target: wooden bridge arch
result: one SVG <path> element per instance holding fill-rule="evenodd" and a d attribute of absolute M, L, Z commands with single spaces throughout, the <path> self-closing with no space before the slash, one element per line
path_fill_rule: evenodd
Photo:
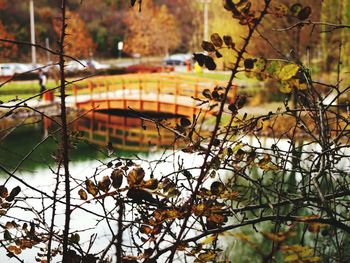
<path fill-rule="evenodd" d="M 90 80 L 79 86 L 73 86 L 74 99 L 74 103 L 77 109 L 84 110 L 107 110 L 114 109 L 129 110 L 164 113 L 185 116 L 191 116 L 198 113 L 201 110 L 205 112 L 210 110 L 205 108 L 199 109 L 198 102 L 194 98 L 205 99 L 202 93 L 204 89 L 211 89 L 216 85 L 224 84 L 214 80 L 210 79 L 185 76 L 177 76 L 169 74 L 131 74 L 127 75 L 121 75 L 110 77 L 98 77 Z M 230 97 L 233 99 L 236 95 L 236 86 L 231 88 Z"/>

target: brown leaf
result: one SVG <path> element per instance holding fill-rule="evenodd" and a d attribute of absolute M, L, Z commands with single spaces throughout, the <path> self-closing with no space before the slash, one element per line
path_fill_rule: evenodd
<path fill-rule="evenodd" d="M 215 46 L 210 42 L 206 41 L 202 41 L 202 44 L 201 45 L 204 50 L 208 52 L 214 52 L 215 50 Z"/>
<path fill-rule="evenodd" d="M 140 167 L 136 168 L 135 168 L 130 171 L 127 177 L 127 181 L 129 185 L 129 187 L 133 187 L 134 185 L 138 185 L 142 182 L 145 175 L 145 174 L 144 170 Z"/>
<path fill-rule="evenodd" d="M 216 50 L 215 53 L 216 57 L 218 58 L 222 58 L 223 57 L 221 53 L 220 52 Z"/>
<path fill-rule="evenodd" d="M 222 223 L 226 221 L 226 216 L 225 216 L 221 214 L 213 213 L 214 214 L 210 214 L 208 218 L 207 217 L 208 221 L 216 223 Z"/>
<path fill-rule="evenodd" d="M 204 65 L 207 55 L 206 57 L 204 54 L 200 53 L 194 53 L 193 55 L 193 59 L 198 62 L 199 65 L 202 66 Z"/>
<path fill-rule="evenodd" d="M 123 180 L 124 173 L 123 170 L 119 169 L 115 169 L 112 173 L 111 176 L 112 182 L 112 186 L 116 189 L 120 188 L 122 184 Z"/>
<path fill-rule="evenodd" d="M 141 233 L 149 235 L 153 233 L 153 229 L 150 227 L 146 225 L 141 225 L 140 230 Z"/>
<path fill-rule="evenodd" d="M 226 46 L 230 48 L 231 46 L 232 48 L 232 44 L 234 45 L 232 37 L 228 35 L 224 35 L 226 36 L 223 36 L 223 40 Z"/>
<path fill-rule="evenodd" d="M 217 182 L 214 182 L 212 183 L 210 188 L 211 192 L 215 195 L 220 195 L 225 189 L 225 185 L 221 182 L 215 181 Z"/>
<path fill-rule="evenodd" d="M 13 201 L 16 196 L 20 193 L 21 189 L 19 186 L 16 186 L 16 187 L 12 189 L 9 195 L 9 196 L 6 197 L 6 201 L 11 202 Z"/>
<path fill-rule="evenodd" d="M 18 247 L 13 245 L 11 245 L 7 247 L 7 250 L 17 255 L 21 254 L 22 250 Z"/>
<path fill-rule="evenodd" d="M 108 176 L 104 176 L 98 183 L 98 189 L 106 193 L 106 191 L 107 193 L 111 184 L 110 178 Z"/>
<path fill-rule="evenodd" d="M 215 33 L 211 35 L 211 41 L 215 47 L 220 48 L 221 48 L 223 44 L 223 40 L 222 39 L 218 33 Z"/>
<path fill-rule="evenodd" d="M 6 198 L 8 195 L 8 189 L 3 185 L 1 185 L 0 188 L 0 197 L 2 198 Z"/>
<path fill-rule="evenodd" d="M 157 203 L 157 200 L 148 192 L 144 190 L 135 188 L 130 188 L 127 193 L 127 197 L 131 199 L 134 202 L 140 204 L 146 201 L 153 204 Z"/>
<path fill-rule="evenodd" d="M 144 183 L 143 187 L 154 190 L 158 188 L 158 183 L 159 183 L 157 179 L 152 178 L 150 179 Z"/>
<path fill-rule="evenodd" d="M 170 191 L 171 189 L 175 187 L 175 186 L 174 182 L 167 178 L 162 182 L 163 186 L 163 191 L 166 192 Z"/>
<path fill-rule="evenodd" d="M 247 69 L 252 69 L 254 68 L 254 64 L 256 61 L 256 59 L 248 58 L 244 60 L 244 67 Z"/>
<path fill-rule="evenodd" d="M 187 127 L 191 125 L 191 121 L 189 119 L 182 117 L 180 120 L 180 125 L 183 127 Z"/>
<path fill-rule="evenodd" d="M 98 191 L 98 189 L 92 180 L 87 179 L 85 182 L 86 188 L 88 193 L 89 193 L 95 197 L 97 195 Z"/>
<path fill-rule="evenodd" d="M 210 69 L 211 71 L 216 69 L 216 64 L 213 59 L 214 58 L 208 57 L 207 57 L 205 61 L 205 65 L 209 71 Z"/>
<path fill-rule="evenodd" d="M 209 99 L 213 98 L 211 96 L 211 93 L 209 89 L 205 89 L 202 91 L 202 95 L 207 98 Z"/>
<path fill-rule="evenodd" d="M 80 189 L 78 192 L 79 195 L 82 200 L 87 200 L 88 199 L 87 194 L 84 189 Z"/>
<path fill-rule="evenodd" d="M 298 16 L 297 14 L 298 19 L 303 20 L 307 19 L 307 17 L 308 19 L 312 11 L 311 7 L 307 6 L 303 8 L 298 14 Z"/>

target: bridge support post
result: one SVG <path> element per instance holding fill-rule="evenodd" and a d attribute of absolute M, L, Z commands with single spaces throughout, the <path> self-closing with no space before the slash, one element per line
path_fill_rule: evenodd
<path fill-rule="evenodd" d="M 93 98 L 93 85 L 91 81 L 89 81 L 88 84 L 90 96 L 90 99 L 92 102 Z"/>
<path fill-rule="evenodd" d="M 124 111 L 126 108 L 126 102 L 125 95 L 126 89 L 124 79 L 122 79 L 122 93 L 123 107 Z"/>
<path fill-rule="evenodd" d="M 179 82 L 180 81 L 176 80 L 175 93 L 175 97 L 174 101 L 175 107 L 175 115 L 179 114 L 178 113 L 178 104 L 179 88 Z"/>
<path fill-rule="evenodd" d="M 110 88 L 109 90 L 109 82 L 107 81 L 105 81 L 106 96 L 107 104 L 107 108 L 110 109 L 110 105 L 109 92 Z"/>
<path fill-rule="evenodd" d="M 75 85 L 73 85 L 73 89 L 74 103 L 75 107 L 77 107 L 77 86 Z"/>
<path fill-rule="evenodd" d="M 160 80 L 157 80 L 157 112 L 160 112 L 160 91 L 161 93 L 160 84 Z"/>
<path fill-rule="evenodd" d="M 141 111 L 143 111 L 143 95 L 142 97 L 143 89 L 142 81 L 143 80 L 139 79 L 139 102 L 140 100 L 139 109 Z"/>

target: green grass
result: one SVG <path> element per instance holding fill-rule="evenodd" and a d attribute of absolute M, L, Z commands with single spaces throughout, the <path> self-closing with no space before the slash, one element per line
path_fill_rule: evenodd
<path fill-rule="evenodd" d="M 40 87 L 38 83 L 38 81 L 14 81 L 12 82 L 6 83 L 5 85 L 0 88 L 0 100 L 4 102 L 11 100 L 16 98 L 16 96 L 19 98 L 24 99 L 28 98 L 40 92 Z M 49 89 L 55 87 L 55 82 L 53 81 L 48 81 L 47 86 L 45 86 Z"/>

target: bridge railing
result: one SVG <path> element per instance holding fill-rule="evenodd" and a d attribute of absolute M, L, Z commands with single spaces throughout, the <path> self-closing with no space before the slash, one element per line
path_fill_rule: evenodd
<path fill-rule="evenodd" d="M 225 86 L 225 83 L 210 79 L 187 76 L 176 76 L 168 74 L 129 74 L 127 75 L 122 75 L 103 77 L 97 77 L 87 81 L 79 86 L 77 85 L 73 86 L 73 91 L 75 99 L 75 104 L 78 105 L 83 101 L 90 101 L 92 105 L 94 101 L 107 101 L 115 99 L 130 100 L 131 96 L 133 100 L 144 101 L 154 101 L 159 103 L 161 102 L 176 105 L 183 101 L 192 97 L 196 98 L 205 99 L 205 98 L 202 94 L 203 90 L 212 88 L 219 85 Z M 230 98 L 235 98 L 236 94 L 236 88 L 231 88 Z M 187 105 L 191 104 L 195 108 L 197 102 L 191 99 L 191 103 L 187 102 Z M 153 95 L 152 99 L 149 95 Z M 167 95 L 172 95 L 171 98 Z M 141 104 L 140 108 L 143 108 Z"/>

